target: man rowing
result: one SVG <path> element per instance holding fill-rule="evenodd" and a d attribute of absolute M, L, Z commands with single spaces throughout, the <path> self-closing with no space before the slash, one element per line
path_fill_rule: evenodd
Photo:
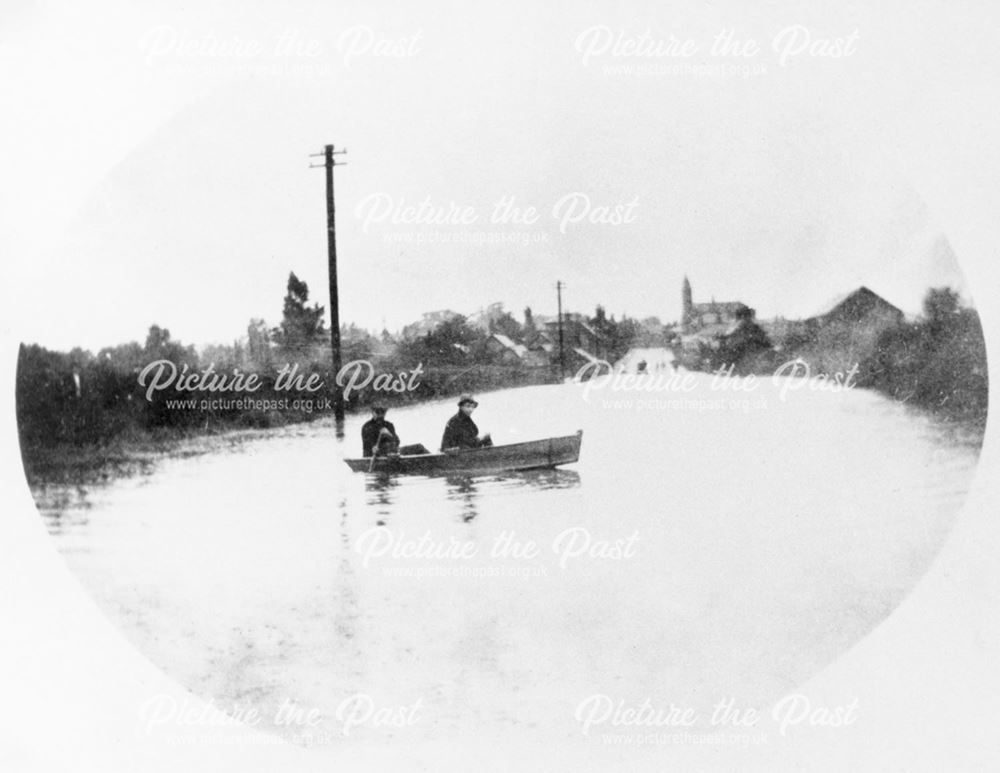
<path fill-rule="evenodd" d="M 488 433 L 480 437 L 478 428 L 471 416 L 478 404 L 470 394 L 463 394 L 458 401 L 459 411 L 448 420 L 442 437 L 441 450 L 447 452 L 461 449 L 476 448 L 494 445 Z"/>
<path fill-rule="evenodd" d="M 362 427 L 361 431 L 364 457 L 378 456 L 398 452 L 400 443 L 393 424 L 385 419 L 387 410 L 382 404 L 374 404 L 371 408 L 372 417 Z"/>

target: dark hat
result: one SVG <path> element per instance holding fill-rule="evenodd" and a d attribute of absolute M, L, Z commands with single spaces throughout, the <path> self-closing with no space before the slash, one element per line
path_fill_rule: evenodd
<path fill-rule="evenodd" d="M 478 402 L 469 394 L 464 394 L 459 398 L 458 405 L 460 407 L 470 402 L 473 406 L 478 406 Z"/>

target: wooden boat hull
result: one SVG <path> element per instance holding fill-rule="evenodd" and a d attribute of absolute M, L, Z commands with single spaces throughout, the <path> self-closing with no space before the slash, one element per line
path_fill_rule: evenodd
<path fill-rule="evenodd" d="M 354 472 L 382 472 L 429 475 L 456 472 L 495 472 L 550 468 L 578 461 L 582 438 L 582 430 L 573 435 L 519 443 L 462 450 L 451 453 L 437 453 L 414 455 L 382 456 L 376 457 L 373 465 L 371 458 L 352 458 L 344 460 Z"/>

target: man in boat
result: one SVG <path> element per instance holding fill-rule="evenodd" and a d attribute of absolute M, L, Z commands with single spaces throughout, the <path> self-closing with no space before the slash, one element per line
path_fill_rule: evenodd
<path fill-rule="evenodd" d="M 470 416 L 478 404 L 470 394 L 463 394 L 458 401 L 459 411 L 448 420 L 442 439 L 441 447 L 442 451 L 451 451 L 459 449 L 476 448 L 487 446 L 492 446 L 492 441 L 488 433 L 480 438 L 478 427 Z"/>
<path fill-rule="evenodd" d="M 372 418 L 362 426 L 361 432 L 363 445 L 363 456 L 368 457 L 399 452 L 400 441 L 393 424 L 385 419 L 387 410 L 382 404 L 374 404 L 371 408 Z"/>

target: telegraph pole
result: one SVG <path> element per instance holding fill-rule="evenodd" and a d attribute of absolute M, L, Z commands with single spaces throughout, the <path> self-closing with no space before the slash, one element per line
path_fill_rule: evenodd
<path fill-rule="evenodd" d="M 329 284 L 334 402 L 334 413 L 335 421 L 340 428 L 344 420 L 344 410 L 342 389 L 336 382 L 336 377 L 341 369 L 341 347 L 339 313 L 339 299 L 337 275 L 337 267 L 333 173 L 334 166 L 347 164 L 344 162 L 336 162 L 333 156 L 346 154 L 347 150 L 335 151 L 333 144 L 327 144 L 322 154 L 312 154 L 312 157 L 322 156 L 325 160 L 323 166 L 326 171 L 326 188 Z M 319 168 L 320 165 L 311 165 L 310 168 Z"/>
<path fill-rule="evenodd" d="M 563 333 L 563 321 L 561 297 L 561 291 L 564 286 L 562 282 L 557 280 L 557 314 L 558 328 L 559 350 L 560 379 L 565 378 L 564 338 Z"/>

